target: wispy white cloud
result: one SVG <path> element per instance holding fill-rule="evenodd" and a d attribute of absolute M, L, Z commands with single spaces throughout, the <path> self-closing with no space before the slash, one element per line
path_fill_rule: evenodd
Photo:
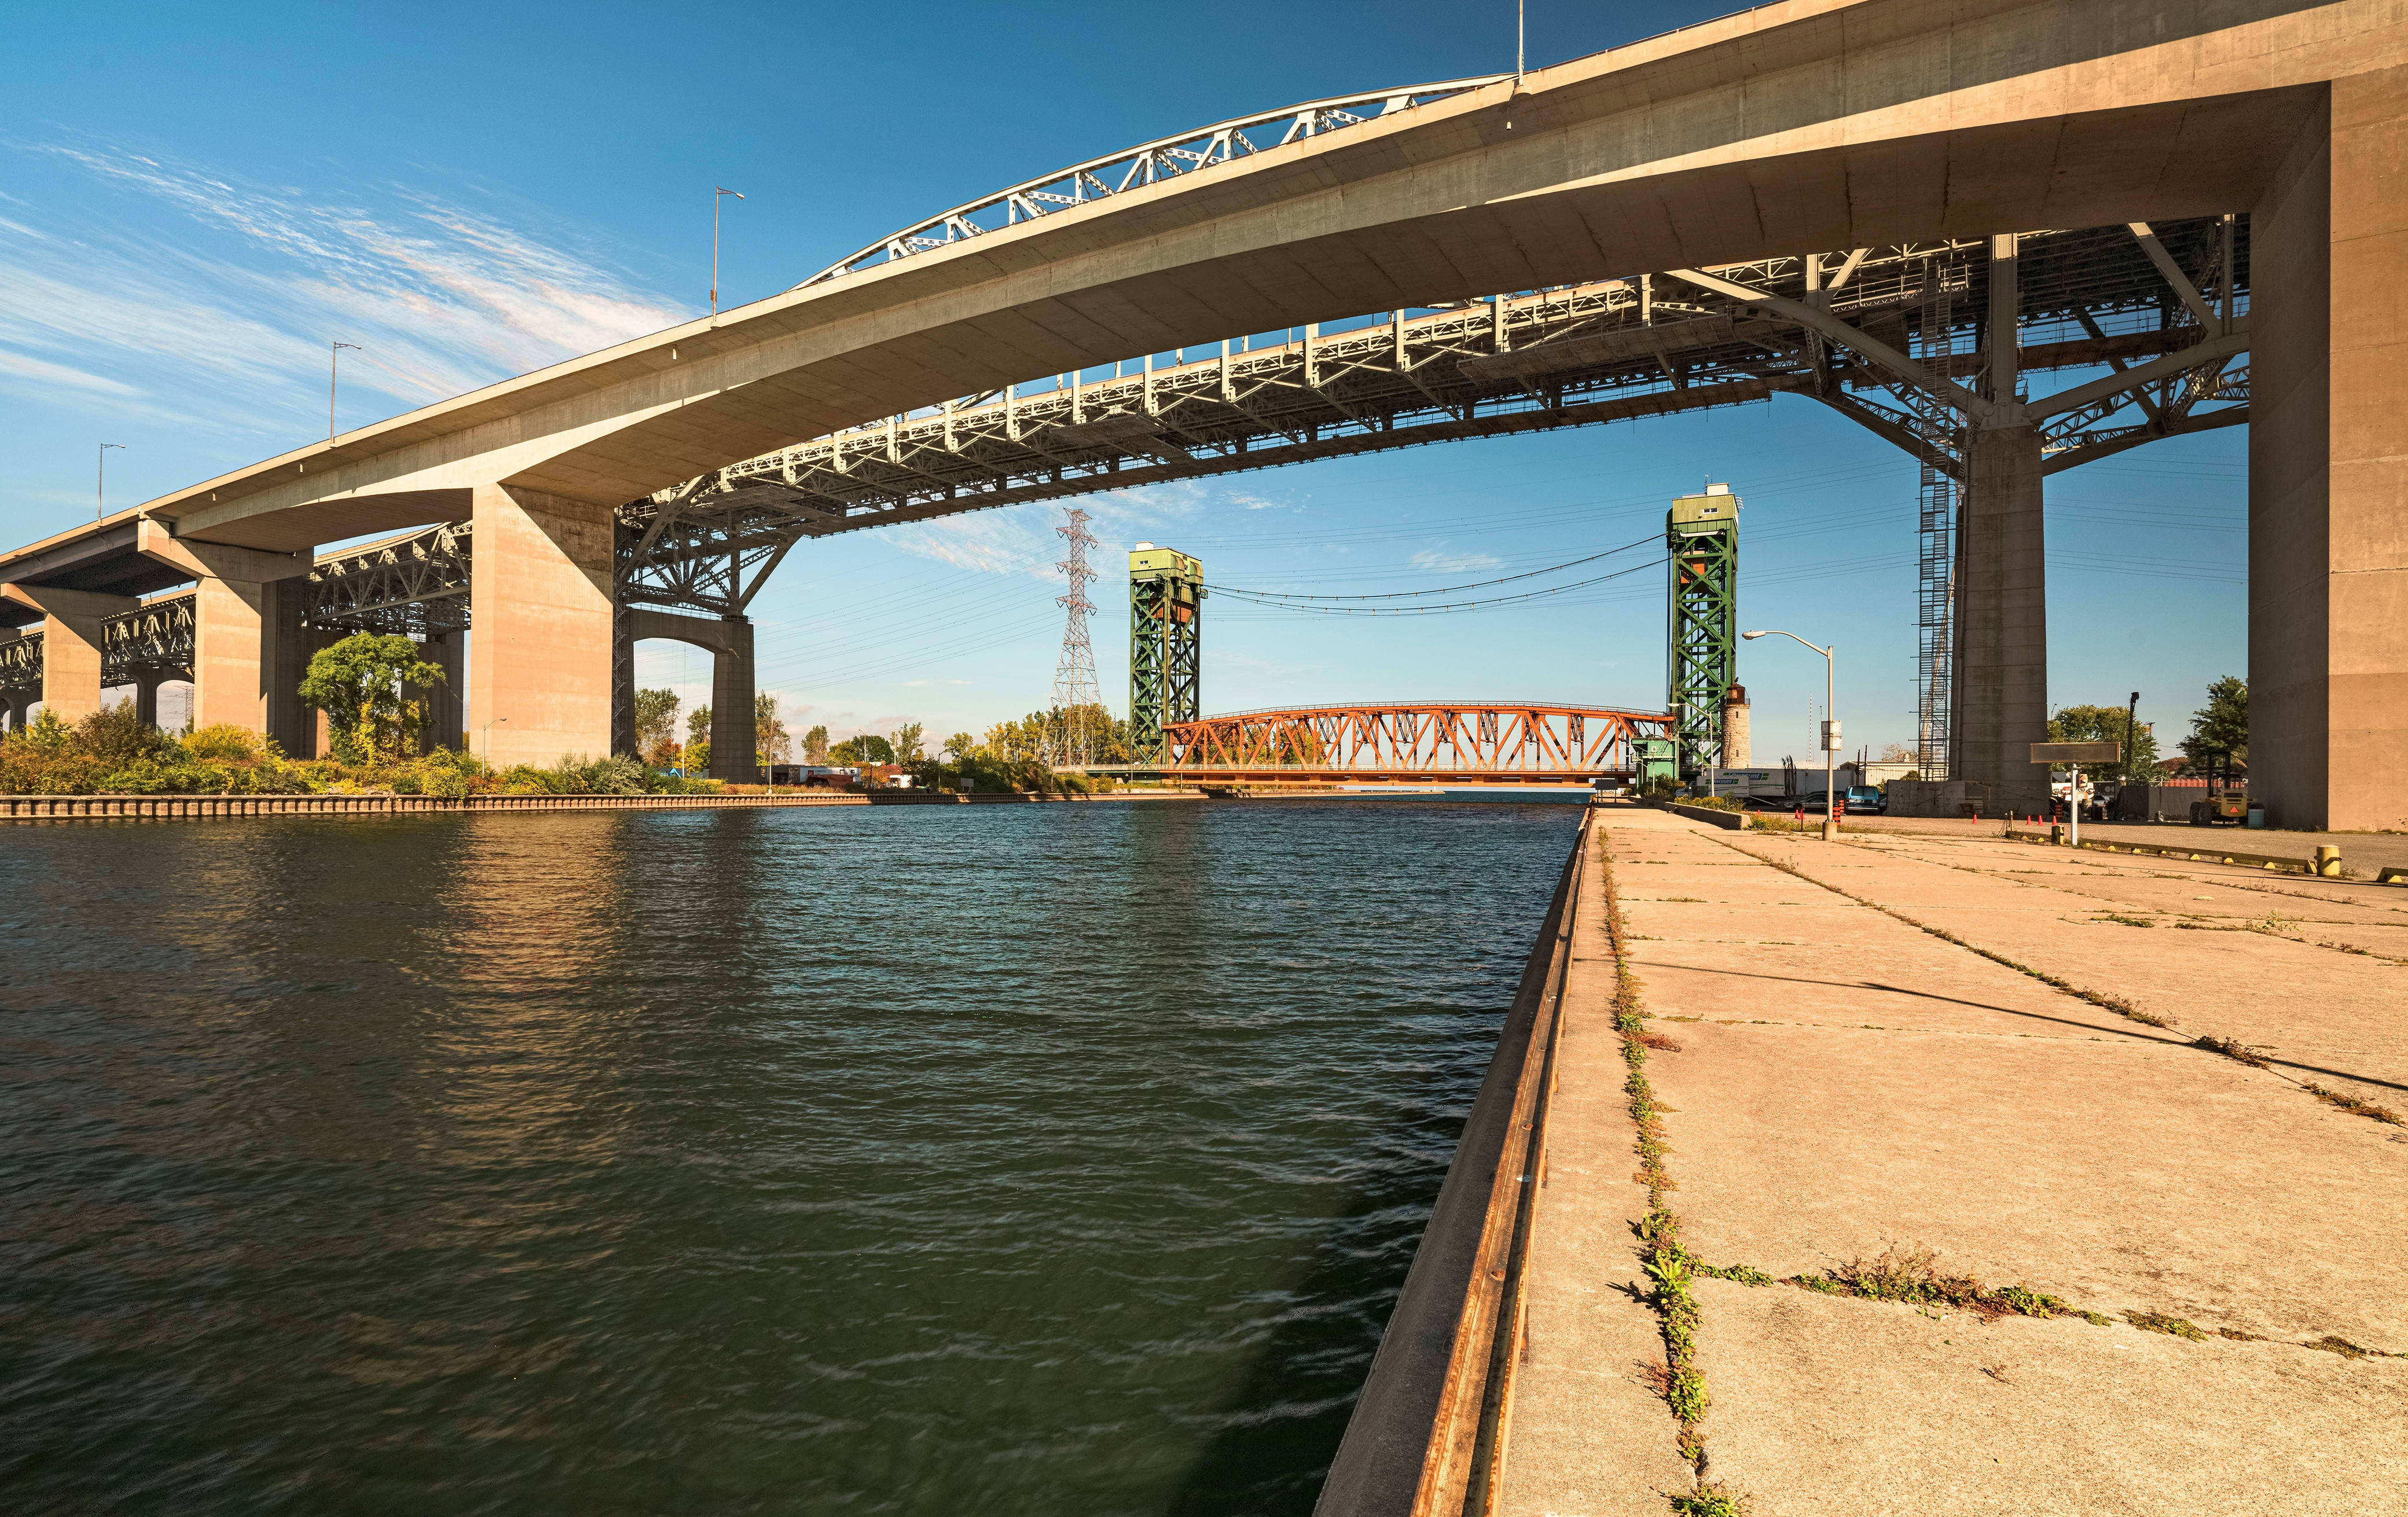
<path fill-rule="evenodd" d="M 344 361 L 345 426 L 456 394 L 674 324 L 686 314 L 596 256 L 409 186 L 267 187 L 185 164 L 102 145 L 54 143 L 1 148 L 65 177 L 53 205 L 9 197 L 22 210 L 0 222 L 0 387 L 64 405 L 278 433 L 322 404 L 329 340 L 360 344 Z"/>
<path fill-rule="evenodd" d="M 1501 560 L 1488 554 L 1476 552 L 1450 553 L 1440 548 L 1423 550 L 1412 555 L 1409 560 L 1415 568 L 1427 571 L 1449 573 L 1489 569 L 1499 566 Z"/>

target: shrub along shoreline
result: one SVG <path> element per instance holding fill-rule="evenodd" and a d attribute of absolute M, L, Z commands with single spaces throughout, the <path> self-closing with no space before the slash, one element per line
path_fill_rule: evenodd
<path fill-rule="evenodd" d="M 245 729 L 221 725 L 175 735 L 140 721 L 130 703 L 121 703 L 69 726 L 46 710 L 28 725 L 0 737 L 0 794 L 62 795 L 399 794 L 460 799 L 476 795 L 710 794 L 724 789 L 717 781 L 687 778 L 649 768 L 635 758 L 566 756 L 549 768 L 521 764 L 499 770 L 474 756 L 443 748 L 421 756 L 386 752 L 364 758 L 291 759 L 275 743 Z"/>

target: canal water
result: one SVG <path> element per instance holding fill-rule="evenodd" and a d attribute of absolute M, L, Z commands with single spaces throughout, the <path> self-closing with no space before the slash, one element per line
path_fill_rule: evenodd
<path fill-rule="evenodd" d="M 1574 806 L 1141 802 L 28 827 L 0 834 L 0 1507 L 54 1513 L 582 1513 L 1240 1514 L 1308 1512 L 1406 1267 L 1578 821 Z"/>

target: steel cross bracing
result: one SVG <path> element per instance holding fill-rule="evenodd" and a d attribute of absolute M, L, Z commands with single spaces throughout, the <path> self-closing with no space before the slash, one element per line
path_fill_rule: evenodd
<path fill-rule="evenodd" d="M 441 525 L 319 557 L 308 576 L 303 620 L 310 627 L 332 630 L 428 636 L 464 629 L 468 625 L 471 554 L 471 524 L 460 522 Z"/>
<path fill-rule="evenodd" d="M 793 288 L 816 284 L 1176 177 L 1203 171 L 1261 151 L 1382 118 L 1421 103 L 1451 96 L 1514 77 L 1498 74 L 1314 101 L 1232 120 L 1108 154 L 1014 186 L 914 224 L 863 248 Z"/>
<path fill-rule="evenodd" d="M 1613 280 L 1306 329 L 1291 341 L 1131 358 L 1117 377 L 976 395 L 743 461 L 622 507 L 623 585 L 634 601 L 735 614 L 796 541 L 965 511 L 1471 437 L 1584 425 L 1799 394 L 1829 405 L 1919 456 L 1936 443 L 1944 473 L 1962 477 L 1957 397 L 1983 362 L 1986 241 L 1975 239 L 1849 250 Z M 2235 332 L 2212 334 L 2128 227 L 2027 234 L 2022 239 L 2022 368 L 2122 366 L 2078 407 L 2042 418 L 2051 472 L 2151 440 L 2244 419 L 2245 310 L 2235 309 Z M 2155 229 L 2171 264 L 2214 287 L 2229 224 L 2207 218 Z M 1962 278 L 1946 306 L 1952 337 L 1938 370 L 1908 359 L 1933 278 Z M 2240 308 L 2245 308 L 2245 224 L 2235 253 Z"/>
<path fill-rule="evenodd" d="M 1670 734 L 1669 715 L 1550 703 L 1413 702 L 1249 712 L 1166 726 L 1169 768 L 1181 772 L 1246 772 L 1293 779 L 1426 775 L 1561 780 L 1628 775 L 1635 768 L 1634 742 Z"/>

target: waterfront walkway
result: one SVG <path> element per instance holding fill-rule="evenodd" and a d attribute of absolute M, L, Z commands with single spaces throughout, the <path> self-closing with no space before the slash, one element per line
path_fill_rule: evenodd
<path fill-rule="evenodd" d="M 2408 1130 L 2360 1113 L 2369 1106 L 2408 1114 L 2408 889 L 1942 835 L 1863 834 L 1842 843 L 1720 831 L 1657 812 L 1612 807 L 1595 818 L 1605 868 L 1587 870 L 1573 942 L 1498 1510 L 1519 1517 L 1660 1513 L 1695 1487 L 1684 1436 L 1713 1481 L 1770 1517 L 1880 1513 L 2408 1512 Z M 1618 1019 L 1608 891 L 1618 892 L 1628 998 L 1660 1148 L 1640 1141 Z M 1654 1272 L 1639 1235 L 1656 1206 Z"/>

